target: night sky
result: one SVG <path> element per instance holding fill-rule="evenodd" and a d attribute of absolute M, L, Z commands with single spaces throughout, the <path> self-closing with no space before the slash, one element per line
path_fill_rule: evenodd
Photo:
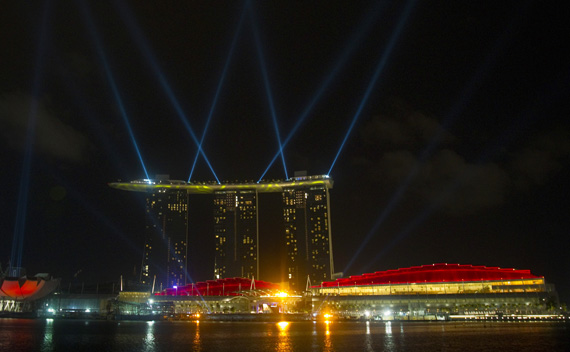
<path fill-rule="evenodd" d="M 197 147 L 178 114 L 182 110 L 199 140 L 227 61 L 227 69 L 202 146 L 219 180 L 258 180 L 278 149 L 271 100 L 281 140 L 285 140 L 305 111 L 309 112 L 283 150 L 288 174 L 307 169 L 308 174 L 327 174 L 349 129 L 353 127 L 330 173 L 335 182 L 331 194 L 332 228 L 335 269 L 348 275 L 434 263 L 456 263 L 528 269 L 556 285 L 563 301 L 570 302 L 569 216 L 570 126 L 570 62 L 567 31 L 568 6 L 524 1 L 427 1 L 415 2 L 253 1 L 246 12 L 242 1 L 75 1 L 13 1 L 0 11 L 0 136 L 1 160 L 0 264 L 6 269 L 16 228 L 21 183 L 28 190 L 23 259 L 29 274 L 49 272 L 67 282 L 111 281 L 140 270 L 143 244 L 144 195 L 112 189 L 106 183 L 146 178 L 122 112 L 127 116 L 149 176 L 168 173 L 172 179 L 188 180 Z M 280 194 L 262 194 L 259 201 L 261 279 L 280 283 L 284 267 Z M 190 197 L 190 273 L 197 282 L 213 278 L 214 241 L 211 195 Z M 192 180 L 207 181 L 215 179 L 203 157 L 199 157 Z M 263 178 L 286 178 L 280 157 Z M 32 140 L 29 181 L 25 181 L 26 140 Z M 235 45 L 230 61 L 227 57 L 235 37 Z"/>

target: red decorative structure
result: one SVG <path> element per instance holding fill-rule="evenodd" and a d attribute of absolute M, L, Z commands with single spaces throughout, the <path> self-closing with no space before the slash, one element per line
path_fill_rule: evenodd
<path fill-rule="evenodd" d="M 370 285 L 395 284 L 447 282 L 464 282 L 506 280 L 535 279 L 544 277 L 531 274 L 530 270 L 518 270 L 511 268 L 490 267 L 456 264 L 433 264 L 406 268 L 402 268 L 395 270 L 380 271 L 373 273 L 367 273 L 360 275 L 351 276 L 347 278 L 341 278 L 331 282 L 323 282 L 322 285 L 312 287 L 330 287 L 347 286 Z"/>
<path fill-rule="evenodd" d="M 245 278 L 224 278 L 226 279 L 210 280 L 203 282 L 199 282 L 175 288 L 169 288 L 160 293 L 155 294 L 157 295 L 197 296 L 237 296 L 242 295 L 239 291 L 248 291 L 252 286 L 252 280 Z M 254 280 L 254 283 L 253 287 L 257 290 L 274 290 L 279 289 L 279 285 L 264 281 L 258 280 Z"/>
<path fill-rule="evenodd" d="M 5 277 L 0 279 L 0 297 L 18 301 L 32 301 L 46 296 L 55 290 L 59 284 L 60 279 L 53 279 L 48 275 L 37 275 L 33 277 L 27 277 L 25 276 L 20 278 L 14 277 Z"/>

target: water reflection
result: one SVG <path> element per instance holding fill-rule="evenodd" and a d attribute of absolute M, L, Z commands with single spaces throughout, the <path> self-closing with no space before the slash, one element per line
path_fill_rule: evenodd
<path fill-rule="evenodd" d="M 0 351 L 9 351 L 32 350 L 32 346 L 35 346 L 35 348 L 43 342 L 41 334 L 46 328 L 46 322 L 29 319 L 9 319 L 0 318 Z M 51 337 L 47 339 L 50 341 Z"/>
<path fill-rule="evenodd" d="M 392 332 L 392 324 L 389 320 L 385 325 L 384 349 L 386 351 L 396 351 L 396 346 Z"/>
<path fill-rule="evenodd" d="M 118 352 L 161 351 L 249 351 L 253 352 L 270 351 L 384 351 L 388 352 L 405 351 L 431 351 L 447 349 L 451 346 L 456 350 L 479 350 L 508 352 L 535 351 L 569 351 L 570 341 L 567 324 L 541 323 L 499 323 L 483 325 L 477 322 L 449 323 L 417 322 L 413 323 L 387 322 L 316 322 L 264 323 L 222 322 L 138 322 L 92 321 L 87 326 L 83 320 L 48 320 L 0 319 L 0 351 L 75 351 L 84 350 Z M 516 337 L 517 344 L 512 344 L 514 337 L 506 340 L 504 336 Z"/>
<path fill-rule="evenodd" d="M 51 351 L 54 349 L 53 342 L 53 319 L 49 318 L 50 319 L 46 319 L 46 323 L 43 335 L 43 338 L 41 346 L 41 351 Z"/>
<path fill-rule="evenodd" d="M 370 321 L 366 321 L 366 329 L 365 342 L 366 350 L 369 351 L 374 351 L 373 345 L 373 341 L 372 336 L 370 332 Z"/>
<path fill-rule="evenodd" d="M 192 351 L 199 352 L 203 351 L 202 350 L 202 346 L 200 334 L 200 322 L 198 319 L 196 322 L 196 329 L 194 337 L 192 347 L 193 345 Z"/>
<path fill-rule="evenodd" d="M 143 350 L 146 351 L 154 351 L 156 343 L 154 335 L 154 321 L 149 321 L 148 323 L 147 321 L 147 326 L 145 338 L 143 340 Z"/>
<path fill-rule="evenodd" d="M 330 326 L 331 322 L 329 321 L 325 321 L 325 328 L 326 326 L 325 334 L 324 347 L 324 351 L 329 352 L 329 351 L 333 351 L 333 347 L 331 338 L 330 333 Z"/>
<path fill-rule="evenodd" d="M 292 351 L 292 347 L 288 329 L 290 323 L 285 321 L 280 321 L 282 322 L 277 323 L 277 325 L 279 329 L 278 341 L 276 351 L 281 352 L 287 352 Z"/>
<path fill-rule="evenodd" d="M 386 335 L 392 335 L 392 327 L 391 322 L 388 321 L 385 325 L 385 329 Z"/>
<path fill-rule="evenodd" d="M 311 343 L 312 349 L 313 350 L 320 350 L 320 346 L 318 334 L 318 325 L 316 321 L 312 321 Z"/>

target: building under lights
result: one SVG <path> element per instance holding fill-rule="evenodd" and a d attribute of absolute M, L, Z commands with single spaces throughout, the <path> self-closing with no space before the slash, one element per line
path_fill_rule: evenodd
<path fill-rule="evenodd" d="M 283 212 L 285 228 L 285 235 L 287 250 L 287 280 L 290 290 L 301 291 L 305 289 L 308 276 L 312 284 L 319 284 L 324 281 L 331 279 L 334 268 L 333 263 L 330 218 L 330 205 L 329 188 L 327 184 L 319 184 L 303 187 L 288 186 L 283 189 Z"/>
<path fill-rule="evenodd" d="M 286 319 L 302 320 L 308 319 L 443 320 L 461 319 L 516 320 L 530 319 L 566 321 L 567 317 L 560 306 L 554 285 L 546 283 L 544 277 L 535 275 L 528 270 L 454 264 L 434 264 L 422 266 L 376 272 L 323 282 L 302 295 L 296 295 L 283 289 L 280 285 L 255 279 L 239 278 L 228 278 L 191 283 L 164 289 L 159 293 L 124 291 L 110 295 L 91 294 L 56 294 L 39 303 L 44 315 L 51 316 L 112 317 L 119 319 L 179 319 L 254 320 L 283 319 L 282 313 L 290 313 Z M 4 281 L 3 292 L 9 286 L 17 294 L 18 279 Z M 20 291 L 25 292 L 26 282 Z"/>
<path fill-rule="evenodd" d="M 233 313 L 249 314 L 253 311 L 257 313 L 275 313 L 279 308 L 283 309 L 283 300 L 279 295 L 279 285 L 259 280 L 242 278 L 225 278 L 227 279 L 210 280 L 203 282 L 198 282 L 166 289 L 154 295 L 135 292 L 120 292 L 118 299 L 118 305 L 121 310 L 121 319 L 128 319 L 135 315 L 145 315 L 159 319 L 165 316 L 177 319 L 186 319 L 197 315 Z"/>
<path fill-rule="evenodd" d="M 219 190 L 214 192 L 214 223 L 215 245 L 215 262 L 214 275 L 216 279 L 232 277 L 254 278 L 259 276 L 258 247 L 258 232 L 257 199 L 258 194 L 256 190 Z"/>
<path fill-rule="evenodd" d="M 157 290 L 178 285 L 184 285 L 186 281 L 188 240 L 188 193 L 167 187 L 148 188 L 146 199 L 145 230 L 145 241 L 140 276 L 141 283 L 153 286 L 153 290 Z M 171 181 L 167 175 L 158 175 L 154 182 L 158 185 L 170 186 L 184 181 Z"/>
<path fill-rule="evenodd" d="M 36 303 L 52 293 L 59 286 L 61 279 L 52 278 L 50 274 L 44 273 L 40 273 L 33 276 L 29 276 L 25 274 L 25 269 L 17 267 L 15 271 L 7 270 L 4 274 L 0 267 L 0 317 L 7 316 L 12 316 L 9 314 L 14 314 L 30 312 L 37 308 Z M 14 276 L 8 275 L 14 272 L 21 274 L 23 276 Z"/>
<path fill-rule="evenodd" d="M 530 315 L 558 311 L 559 306 L 558 297 L 553 284 L 546 284 L 544 277 L 534 275 L 528 270 L 521 270 L 492 267 L 452 264 L 434 264 L 393 270 L 382 271 L 343 278 L 313 286 L 311 290 L 313 297 L 313 306 L 321 310 L 327 310 L 342 315 L 362 315 L 367 314 L 392 319 L 423 319 L 427 316 L 467 317 L 490 316 L 497 318 L 509 315 Z"/>
<path fill-rule="evenodd" d="M 308 277 L 313 285 L 331 279 L 334 268 L 332 252 L 330 205 L 329 191 L 333 185 L 333 180 L 326 175 L 308 176 L 303 172 L 297 172 L 294 177 L 284 181 L 229 183 L 219 184 L 215 182 L 191 183 L 170 180 L 166 177 L 159 177 L 155 180 L 139 180 L 126 183 L 109 183 L 111 187 L 123 190 L 147 192 L 147 240 L 140 282 L 151 284 L 157 276 L 157 282 L 165 284 L 163 288 L 183 285 L 188 241 L 188 218 L 187 209 L 188 195 L 199 194 L 214 194 L 213 211 L 215 246 L 215 257 L 214 278 L 219 279 L 236 277 L 259 278 L 259 238 L 258 197 L 260 193 L 283 193 L 284 239 L 287 249 L 287 271 L 285 279 L 291 290 L 304 290 Z"/>

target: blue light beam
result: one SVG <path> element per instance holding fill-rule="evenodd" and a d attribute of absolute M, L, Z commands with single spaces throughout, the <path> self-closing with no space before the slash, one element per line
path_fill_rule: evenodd
<path fill-rule="evenodd" d="M 279 150 L 281 157 L 284 169 L 285 174 L 285 178 L 288 179 L 288 175 L 284 156 L 283 147 L 281 141 L 274 103 L 273 98 L 271 91 L 267 69 L 261 46 L 261 42 L 252 7 L 249 6 L 250 13 L 257 53 L 260 63 L 266 93 L 269 105 L 278 144 Z"/>
<path fill-rule="evenodd" d="M 122 117 L 129 134 L 132 143 L 134 147 L 146 177 L 146 179 L 150 179 L 133 131 L 129 121 L 129 119 L 116 83 L 113 76 L 104 50 L 100 39 L 98 35 L 88 7 L 85 1 L 81 1 L 81 7 L 85 20 L 86 25 L 96 46 L 96 49 L 100 59 L 103 64 L 108 82 L 111 87 L 115 100 L 119 108 Z"/>
<path fill-rule="evenodd" d="M 87 198 L 83 196 L 82 192 L 79 191 L 52 169 L 51 173 L 54 178 L 65 190 L 67 195 L 82 206 L 98 223 L 105 226 L 110 231 L 103 231 L 110 236 L 109 240 L 115 241 L 119 238 L 131 248 L 129 249 L 141 254 L 143 252 L 120 230 L 115 225 L 107 216 L 103 213 Z"/>
<path fill-rule="evenodd" d="M 523 109 L 524 113 L 520 116 L 513 119 L 513 124 L 491 143 L 489 143 L 479 157 L 475 165 L 481 165 L 490 160 L 499 151 L 503 150 L 525 131 L 529 129 L 532 124 L 538 117 L 543 117 L 547 106 L 559 101 L 566 99 L 565 92 L 565 88 L 570 77 L 570 70 L 556 75 L 554 86 L 549 79 L 545 92 L 540 95 L 538 101 L 534 102 L 532 106 L 527 109 Z M 474 175 L 466 171 L 455 179 L 447 188 L 442 191 L 436 199 L 423 209 L 421 213 L 404 227 L 391 242 L 380 251 L 370 263 L 363 268 L 361 272 L 365 272 L 401 241 L 411 235 L 413 231 L 426 220 L 436 211 L 441 208 L 457 189 L 468 182 Z"/>
<path fill-rule="evenodd" d="M 207 119 L 200 141 L 199 148 L 195 156 L 187 182 L 190 182 L 199 156 L 202 149 L 202 145 L 210 122 L 218 100 L 221 89 L 223 85 L 232 56 L 241 31 L 247 8 L 247 2 L 243 9 L 239 20 L 237 29 L 234 36 L 231 44 L 229 53 L 224 66 L 220 80 L 218 84 L 210 110 Z"/>
<path fill-rule="evenodd" d="M 378 219 L 367 235 L 344 269 L 344 272 L 349 272 L 350 268 L 384 221 L 389 216 L 401 199 L 417 174 L 432 154 L 447 130 L 452 124 L 461 114 L 465 107 L 482 83 L 487 75 L 509 40 L 516 31 L 516 25 L 520 24 L 525 15 L 528 13 L 529 3 L 527 3 L 511 20 L 501 35 L 495 42 L 489 53 L 478 67 L 476 71 L 471 77 L 459 97 L 445 115 L 443 121 L 437 132 L 420 154 L 418 160 L 391 198 Z"/>
<path fill-rule="evenodd" d="M 314 107 L 331 83 L 333 79 L 340 70 L 340 69 L 346 62 L 354 50 L 362 41 L 366 32 L 368 32 L 372 24 L 374 24 L 377 17 L 381 9 L 385 6 L 385 2 L 378 2 L 373 10 L 367 11 L 367 15 L 366 19 L 360 22 L 361 24 L 359 28 L 347 42 L 349 44 L 342 54 L 337 60 L 335 64 L 321 85 L 299 117 L 297 121 L 283 142 L 282 147 L 284 148 L 294 135 L 300 126 L 308 116 Z M 281 153 L 281 148 L 275 154 L 257 182 L 258 184 L 263 178 Z"/>
<path fill-rule="evenodd" d="M 185 128 L 198 148 L 198 150 L 203 157 L 217 182 L 220 183 L 219 179 L 206 155 L 201 147 L 200 142 L 191 126 L 187 117 L 171 87 L 163 73 L 157 60 L 146 40 L 145 40 L 139 27 L 135 22 L 131 13 L 127 10 L 126 5 L 119 1 L 113 3 L 115 3 L 118 7 L 120 14 L 127 25 L 139 48 L 142 52 L 151 68 L 155 74 L 164 92 L 172 105 Z"/>
<path fill-rule="evenodd" d="M 394 194 L 391 198 L 388 204 L 366 236 L 364 240 L 361 243 L 359 247 L 345 267 L 343 272 L 347 273 L 364 248 L 376 233 L 382 224 L 385 220 L 391 213 L 402 197 L 407 189 L 409 185 L 421 168 L 419 163 L 416 163 L 412 171 L 408 174 L 406 178 L 402 184 Z"/>
<path fill-rule="evenodd" d="M 56 64 L 58 74 L 64 84 L 66 92 L 71 98 L 70 101 L 81 111 L 80 115 L 85 118 L 88 123 L 87 127 L 88 127 L 90 131 L 94 131 L 96 137 L 108 156 L 115 169 L 119 170 L 119 174 L 125 175 L 129 173 L 125 165 L 127 165 L 120 159 L 116 150 L 112 144 L 108 134 L 103 129 L 100 123 L 99 118 L 94 112 L 97 109 L 92 108 L 88 102 L 84 94 L 82 94 L 82 88 L 78 86 L 74 76 L 71 75 L 66 66 L 58 55 L 51 55 Z"/>
<path fill-rule="evenodd" d="M 349 128 L 333 161 L 327 175 L 330 175 L 335 164 L 348 138 L 368 99 L 376 83 L 386 64 L 408 18 L 417 0 L 409 0 L 399 20 L 396 28 L 392 34 L 379 63 L 367 88 L 359 106 L 353 118 Z"/>
<path fill-rule="evenodd" d="M 31 102 L 28 117 L 28 125 L 25 143 L 24 159 L 22 165 L 14 230 L 9 271 L 9 275 L 19 276 L 21 272 L 13 273 L 11 267 L 22 268 L 23 247 L 25 234 L 27 214 L 27 208 L 29 192 L 29 183 L 31 171 L 31 167 L 33 144 L 37 122 L 37 116 L 40 85 L 40 81 L 43 70 L 43 60 L 45 51 L 47 32 L 48 18 L 50 11 L 50 1 L 45 1 L 43 10 L 42 19 L 39 30 L 39 38 L 36 57 L 34 75 L 32 86 Z"/>

